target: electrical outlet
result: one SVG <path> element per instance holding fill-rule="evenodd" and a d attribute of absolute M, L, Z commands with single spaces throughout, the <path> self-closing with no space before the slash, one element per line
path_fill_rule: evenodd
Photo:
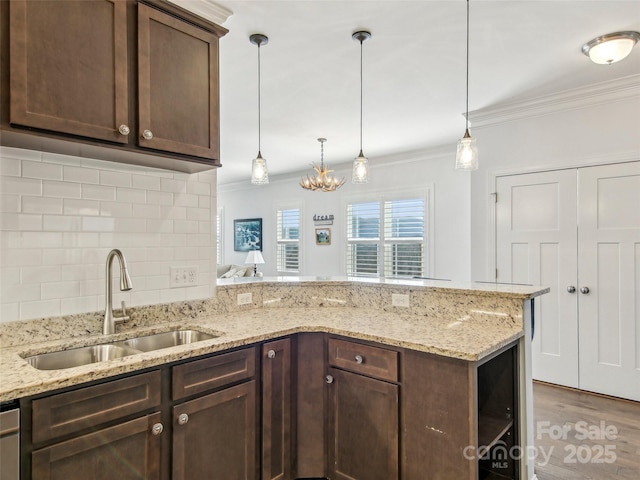
<path fill-rule="evenodd" d="M 190 266 L 188 267 L 172 267 L 170 270 L 170 288 L 178 288 L 183 287 L 198 286 L 198 267 L 194 266 Z"/>
<path fill-rule="evenodd" d="M 410 306 L 409 299 L 409 295 L 407 294 L 392 294 L 392 306 L 409 308 L 408 307 Z"/>
<path fill-rule="evenodd" d="M 250 291 L 249 293 L 245 293 L 237 294 L 237 305 L 244 305 L 251 304 L 252 302 L 252 294 Z"/>

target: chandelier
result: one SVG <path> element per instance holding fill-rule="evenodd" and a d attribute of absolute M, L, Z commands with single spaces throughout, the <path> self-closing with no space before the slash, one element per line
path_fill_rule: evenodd
<path fill-rule="evenodd" d="M 324 164 L 324 151 L 323 146 L 326 141 L 326 138 L 320 138 L 316 139 L 321 143 L 321 160 L 319 166 L 316 162 L 311 164 L 316 173 L 315 175 L 309 176 L 300 180 L 300 186 L 304 189 L 313 191 L 330 192 L 334 191 L 341 187 L 345 183 L 344 176 L 341 180 L 329 174 L 334 171 L 328 168 L 330 167 Z"/>

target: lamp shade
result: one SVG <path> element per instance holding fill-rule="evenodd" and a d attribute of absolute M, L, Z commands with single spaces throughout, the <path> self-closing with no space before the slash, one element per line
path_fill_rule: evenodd
<path fill-rule="evenodd" d="M 249 251 L 245 261 L 245 264 L 264 264 L 265 262 L 259 250 L 252 250 L 250 251 Z"/>

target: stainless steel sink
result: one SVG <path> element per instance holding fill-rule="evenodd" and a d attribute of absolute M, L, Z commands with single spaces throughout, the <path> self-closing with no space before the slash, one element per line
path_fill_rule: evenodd
<path fill-rule="evenodd" d="M 189 344 L 217 337 L 214 335 L 194 330 L 179 330 L 168 332 L 134 338 L 127 340 L 121 343 L 138 350 L 146 352 L 181 345 Z"/>
<path fill-rule="evenodd" d="M 124 345 L 102 344 L 100 345 L 90 346 L 36 355 L 25 358 L 28 363 L 39 370 L 48 370 L 63 369 L 80 366 L 123 357 L 140 353 L 140 351 Z"/>
<path fill-rule="evenodd" d="M 100 362 L 151 351 L 167 348 L 179 345 L 184 345 L 214 338 L 220 335 L 210 334 L 194 330 L 177 330 L 168 332 L 137 337 L 123 341 L 77 348 L 25 357 L 26 361 L 35 368 L 41 370 L 53 370 L 70 368 Z"/>

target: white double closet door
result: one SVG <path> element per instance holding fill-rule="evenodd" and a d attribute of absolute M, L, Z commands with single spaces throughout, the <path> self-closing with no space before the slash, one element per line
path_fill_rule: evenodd
<path fill-rule="evenodd" d="M 535 334 L 532 347 L 533 377 L 540 380 L 640 401 L 640 162 L 617 164 L 496 177 L 496 251 L 498 282 L 537 284 L 549 286 L 551 291 L 535 300 Z"/>

